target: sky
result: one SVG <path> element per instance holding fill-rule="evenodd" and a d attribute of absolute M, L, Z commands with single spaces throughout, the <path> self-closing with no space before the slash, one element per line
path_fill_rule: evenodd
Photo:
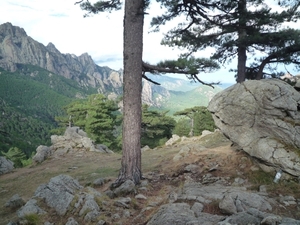
<path fill-rule="evenodd" d="M 0 0 L 0 24 L 9 22 L 24 29 L 28 36 L 41 43 L 46 45 L 51 41 L 61 53 L 67 53 L 74 54 L 78 56 L 84 53 L 88 53 L 99 66 L 107 66 L 115 70 L 120 70 L 123 66 L 122 58 L 123 54 L 123 11 L 114 11 L 111 13 L 103 13 L 84 18 L 83 16 L 85 12 L 80 9 L 79 5 L 74 4 L 77 0 Z M 162 28 L 159 33 L 150 32 L 150 24 L 151 18 L 159 14 L 161 10 L 159 6 L 155 1 L 151 1 L 150 9 L 146 11 L 150 14 L 145 15 L 143 60 L 154 64 L 160 61 L 168 59 L 177 59 L 180 53 L 180 50 L 160 45 L 164 33 L 174 26 L 175 24 L 170 23 Z M 199 74 L 199 78 L 207 82 L 235 83 L 234 73 L 228 72 L 230 68 L 235 69 L 235 61 L 229 65 L 223 66 L 217 72 L 205 74 Z M 212 48 L 202 52 L 199 52 L 197 56 L 204 57 L 209 57 L 212 53 Z M 185 78 L 185 75 L 173 75 L 179 78 Z"/>

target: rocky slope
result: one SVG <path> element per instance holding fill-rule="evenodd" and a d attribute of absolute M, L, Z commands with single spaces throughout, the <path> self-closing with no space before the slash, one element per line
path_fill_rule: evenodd
<path fill-rule="evenodd" d="M 11 173 L 0 176 L 0 211 L 1 225 L 7 224 L 11 221 L 36 219 L 36 224 L 80 224 L 147 224 L 151 225 L 196 224 L 224 225 L 237 224 L 300 224 L 299 218 L 300 194 L 297 182 L 281 178 L 278 183 L 273 183 L 274 174 L 263 173 L 257 165 L 256 161 L 243 152 L 236 149 L 230 143 L 219 131 L 204 136 L 170 141 L 168 145 L 155 149 L 148 149 L 142 153 L 142 166 L 145 179 L 140 185 L 133 189 L 128 185 L 126 190 L 134 191 L 124 195 L 114 196 L 108 186 L 117 178 L 121 154 L 106 154 L 86 151 L 84 148 L 51 158 L 40 164 L 26 168 L 18 169 Z M 29 211 L 31 216 L 25 216 Z"/>

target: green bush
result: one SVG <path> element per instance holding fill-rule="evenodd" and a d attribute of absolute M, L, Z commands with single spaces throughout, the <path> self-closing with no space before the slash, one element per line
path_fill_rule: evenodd
<path fill-rule="evenodd" d="M 24 166 L 29 165 L 30 161 L 30 160 L 27 159 L 25 154 L 18 148 L 16 147 L 11 147 L 7 153 L 1 152 L 5 157 L 13 162 L 15 168 L 19 168 Z"/>

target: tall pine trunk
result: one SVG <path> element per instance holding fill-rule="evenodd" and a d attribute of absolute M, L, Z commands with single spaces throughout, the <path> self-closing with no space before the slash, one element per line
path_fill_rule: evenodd
<path fill-rule="evenodd" d="M 143 32 L 144 16 L 143 12 L 144 6 L 144 0 L 126 0 L 125 3 L 124 26 L 124 50 L 123 55 L 124 59 L 123 92 L 123 122 L 122 149 L 123 153 L 122 157 L 121 168 L 118 179 L 115 181 L 114 186 L 118 186 L 127 180 L 132 180 L 135 184 L 139 183 L 142 176 L 141 169 L 141 129 L 142 107 L 141 97 L 142 91 L 142 64 L 143 42 Z"/>
<path fill-rule="evenodd" d="M 237 83 L 241 83 L 241 82 L 245 81 L 246 77 L 246 62 L 247 58 L 246 51 L 247 50 L 245 45 L 244 42 L 244 41 L 247 37 L 246 30 L 246 21 L 243 16 L 244 15 L 246 15 L 246 11 L 247 11 L 246 7 L 247 5 L 247 1 L 245 0 L 239 0 L 238 7 L 239 19 L 238 38 L 238 52 L 237 79 L 236 78 Z"/>

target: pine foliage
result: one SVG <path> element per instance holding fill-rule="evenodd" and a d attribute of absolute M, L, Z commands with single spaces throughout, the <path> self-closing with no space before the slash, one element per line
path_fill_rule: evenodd
<path fill-rule="evenodd" d="M 101 94 L 94 94 L 89 96 L 87 100 L 77 101 L 70 103 L 66 108 L 67 117 L 63 117 L 57 118 L 63 126 L 67 123 L 71 122 L 71 124 L 79 127 L 87 132 L 90 138 L 92 138 L 96 143 L 100 143 L 105 145 L 112 149 L 117 150 L 120 145 L 117 140 L 118 132 L 116 132 L 118 127 L 121 123 L 118 110 L 119 109 L 116 102 L 108 99 L 108 98 Z"/>
<path fill-rule="evenodd" d="M 31 160 L 28 160 L 25 154 L 20 149 L 16 147 L 11 147 L 8 152 L 1 152 L 6 158 L 10 160 L 14 163 L 14 167 L 19 168 L 25 166 L 29 164 Z"/>
<path fill-rule="evenodd" d="M 300 58 L 300 39 L 299 30 L 290 28 L 284 26 L 286 22 L 295 22 L 299 20 L 300 16 L 299 6 L 300 2 L 296 0 L 276 1 L 272 1 L 272 5 L 277 4 L 280 6 L 280 10 L 274 11 L 268 1 L 258 0 L 242 0 L 234 1 L 226 0 L 222 1 L 212 0 L 194 0 L 196 1 L 182 0 L 177 1 L 169 0 L 158 0 L 162 7 L 166 9 L 164 14 L 153 19 L 151 23 L 155 30 L 159 30 L 159 27 L 178 17 L 184 17 L 185 22 L 181 22 L 167 33 L 163 39 L 162 44 L 174 47 L 178 47 L 187 51 L 184 55 L 189 56 L 196 52 L 210 48 L 216 49 L 211 58 L 216 59 L 222 63 L 229 62 L 236 57 L 238 57 L 238 68 L 237 73 L 245 78 L 252 79 L 260 79 L 264 77 L 263 71 L 266 65 L 278 63 L 288 64 L 293 63 L 299 66 Z M 246 52 L 255 63 L 245 66 L 247 58 Z M 257 54 L 263 55 L 260 57 L 256 57 Z"/>
<path fill-rule="evenodd" d="M 184 109 L 184 110 L 174 113 L 174 116 L 181 116 L 185 117 L 180 119 L 176 125 L 174 131 L 175 134 L 182 136 L 182 135 L 187 136 L 197 136 L 201 135 L 204 130 L 213 131 L 216 127 L 214 121 L 210 112 L 208 111 L 207 107 L 201 106 L 196 106 L 196 107 Z M 184 118 L 186 118 L 187 116 L 188 120 Z"/>
<path fill-rule="evenodd" d="M 153 148 L 165 143 L 168 139 L 172 137 L 172 131 L 175 126 L 176 122 L 172 117 L 165 115 L 169 112 L 165 111 L 166 112 L 161 112 L 154 110 L 150 110 L 148 105 L 143 105 L 142 110 L 142 135 L 141 140 L 142 146 L 146 146 L 147 145 L 152 148 Z"/>

